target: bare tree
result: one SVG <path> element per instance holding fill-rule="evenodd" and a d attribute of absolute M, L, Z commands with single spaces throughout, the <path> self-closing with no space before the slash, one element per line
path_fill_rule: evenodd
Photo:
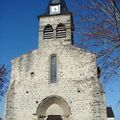
<path fill-rule="evenodd" d="M 2 97 L 3 97 L 7 90 L 8 83 L 8 79 L 6 77 L 8 72 L 5 66 L 6 65 L 1 65 L 0 68 L 0 101 Z"/>
<path fill-rule="evenodd" d="M 117 76 L 118 78 L 120 71 L 120 46 L 120 0 L 72 0 L 76 8 L 80 10 L 80 13 L 75 14 L 77 18 L 79 21 L 77 24 L 76 32 L 82 31 L 81 32 L 82 37 L 80 41 L 81 42 L 81 46 L 85 49 L 90 50 L 98 55 L 98 65 L 101 67 L 102 71 L 102 75 L 105 79 L 108 78 Z"/>

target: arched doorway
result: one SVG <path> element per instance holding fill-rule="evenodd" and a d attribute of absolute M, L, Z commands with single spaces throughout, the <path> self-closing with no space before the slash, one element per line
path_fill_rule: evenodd
<path fill-rule="evenodd" d="M 70 115 L 71 114 L 70 109 L 67 103 L 62 97 L 56 96 L 48 96 L 50 97 L 45 98 L 40 104 L 37 109 L 37 112 L 38 120 L 68 120 Z"/>

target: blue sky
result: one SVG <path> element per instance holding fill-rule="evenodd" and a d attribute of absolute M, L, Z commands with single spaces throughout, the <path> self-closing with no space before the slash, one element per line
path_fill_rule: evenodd
<path fill-rule="evenodd" d="M 32 50 L 37 48 L 38 42 L 38 21 L 37 16 L 41 14 L 46 10 L 47 6 L 49 0 L 43 0 L 45 1 L 39 0 L 0 0 L 0 64 L 5 64 L 10 67 L 10 60 L 19 56 Z M 114 80 L 109 82 L 103 87 L 105 88 L 107 105 L 110 106 L 112 106 L 116 116 L 117 120 L 119 120 L 120 118 L 120 104 L 118 104 L 118 102 L 120 98 L 120 81 L 118 80 Z M 4 103 L 4 99 L 1 103 L 0 101 L 0 116 L 4 115 L 3 114 Z M 67 4 L 69 9 L 73 8 L 72 5 L 72 0 L 66 0 Z"/>

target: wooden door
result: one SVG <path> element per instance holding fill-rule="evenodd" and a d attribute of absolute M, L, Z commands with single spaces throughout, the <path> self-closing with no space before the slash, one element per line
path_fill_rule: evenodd
<path fill-rule="evenodd" d="M 62 120 L 61 116 L 59 115 L 49 115 L 47 119 L 48 120 Z"/>

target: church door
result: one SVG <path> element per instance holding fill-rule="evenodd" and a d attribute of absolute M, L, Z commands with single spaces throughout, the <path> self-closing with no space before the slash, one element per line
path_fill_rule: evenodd
<path fill-rule="evenodd" d="M 59 115 L 49 115 L 47 119 L 48 120 L 62 120 L 61 116 Z"/>

